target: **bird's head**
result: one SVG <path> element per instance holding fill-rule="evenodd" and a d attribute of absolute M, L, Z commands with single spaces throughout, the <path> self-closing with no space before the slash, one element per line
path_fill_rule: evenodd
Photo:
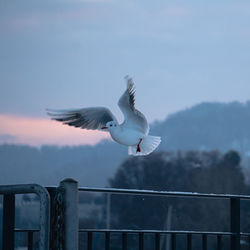
<path fill-rule="evenodd" d="M 101 128 L 104 130 L 110 130 L 108 131 L 112 130 L 118 126 L 118 123 L 115 121 L 111 121 L 107 122 L 105 126 Z"/>

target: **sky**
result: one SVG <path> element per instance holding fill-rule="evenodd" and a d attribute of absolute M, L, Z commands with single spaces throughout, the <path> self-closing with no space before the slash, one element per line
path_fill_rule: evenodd
<path fill-rule="evenodd" d="M 45 0 L 41 1 L 25 0 L 0 0 L 0 143 L 13 143 L 39 146 L 43 144 L 64 145 L 94 144 L 108 136 L 104 133 L 71 128 L 49 120 L 45 112 L 45 108 L 65 109 L 98 106 L 107 106 L 122 122 L 122 115 L 117 105 L 117 101 L 125 89 L 124 75 L 132 76 L 136 85 L 136 108 L 145 114 L 149 122 L 164 120 L 170 114 L 204 101 L 213 102 L 245 101 L 250 99 L 250 2 L 245 0 L 198 1 L 194 0 L 185 1 L 113 0 Z"/>

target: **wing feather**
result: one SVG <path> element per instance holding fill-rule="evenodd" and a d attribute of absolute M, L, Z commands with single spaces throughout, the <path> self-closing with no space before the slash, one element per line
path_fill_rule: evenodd
<path fill-rule="evenodd" d="M 87 108 L 72 110 L 59 110 L 47 109 L 47 114 L 54 120 L 61 122 L 70 126 L 79 127 L 84 129 L 95 130 L 101 130 L 102 127 L 106 125 L 107 122 L 112 121 L 117 121 L 115 117 L 109 109 L 104 107 L 89 107 L 91 108 Z"/>
<path fill-rule="evenodd" d="M 123 95 L 120 98 L 118 102 L 118 106 L 119 106 L 124 116 L 124 122 L 127 126 L 136 128 L 142 132 L 147 134 L 149 130 L 149 127 L 147 121 L 145 117 L 141 112 L 136 109 L 135 108 L 135 87 L 132 78 L 131 78 L 127 76 L 125 78 L 127 81 L 127 88 Z"/>

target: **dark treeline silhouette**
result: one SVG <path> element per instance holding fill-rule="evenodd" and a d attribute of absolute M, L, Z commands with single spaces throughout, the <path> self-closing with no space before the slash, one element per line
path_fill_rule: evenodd
<path fill-rule="evenodd" d="M 61 180 L 65 178 L 71 177 L 78 180 L 80 186 L 105 186 L 108 177 L 112 176 L 122 160 L 126 157 L 126 149 L 118 146 L 114 143 L 108 141 L 104 141 L 95 146 L 67 146 L 63 147 L 55 146 L 43 146 L 40 148 L 22 145 L 0 145 L 0 185 L 9 184 L 32 183 L 36 183 L 44 185 L 58 185 Z M 101 172 L 103 174 L 96 175 L 97 172 Z"/>
<path fill-rule="evenodd" d="M 250 194 L 250 187 L 245 184 L 240 164 L 241 160 L 239 154 L 235 151 L 230 151 L 224 154 L 214 151 L 209 152 L 189 151 L 190 152 L 173 154 L 165 152 L 154 153 L 147 157 L 130 158 L 121 164 L 115 175 L 109 182 L 111 187 L 120 188 L 147 189 L 151 190 L 182 191 L 207 193 Z M 177 198 L 163 198 L 148 196 L 112 195 L 111 216 L 112 220 L 111 222 L 112 228 L 147 229 L 166 229 L 167 219 L 168 210 L 172 207 L 171 222 L 171 230 L 193 230 L 216 231 L 230 231 L 230 209 L 228 200 Z M 241 204 L 241 231 L 250 232 L 250 224 L 249 203 L 243 201 Z M 223 239 L 225 242 L 223 249 L 229 249 L 229 239 Z M 194 241 L 194 246 L 198 247 L 200 243 L 198 239 Z M 178 249 L 184 248 L 184 243 L 182 240 Z M 215 247 L 213 242 L 211 247 Z"/>

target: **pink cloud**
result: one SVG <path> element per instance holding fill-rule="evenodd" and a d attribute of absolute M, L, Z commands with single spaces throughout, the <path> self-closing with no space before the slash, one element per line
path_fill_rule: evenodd
<path fill-rule="evenodd" d="M 96 7 L 89 4 L 88 6 L 82 5 L 80 0 L 78 3 L 78 8 L 69 8 L 62 10 L 53 10 L 49 11 L 37 10 L 23 14 L 12 16 L 11 15 L 1 18 L 0 27 L 0 32 L 20 32 L 34 30 L 36 29 L 45 28 L 53 22 L 53 25 L 57 24 L 61 24 L 63 22 L 67 22 L 67 24 L 71 22 L 78 22 L 85 21 L 83 22 L 91 21 L 95 21 L 100 19 L 103 15 L 107 15 L 106 11 L 101 8 Z M 108 3 L 111 1 L 100 0 L 96 0 L 96 3 Z"/>
<path fill-rule="evenodd" d="M 9 141 L 5 139 L 4 142 L 19 144 L 26 144 L 34 146 L 47 145 L 81 145 L 83 144 L 94 145 L 104 138 L 109 138 L 109 135 L 106 133 L 97 131 L 85 130 L 64 125 L 58 122 L 47 119 L 26 117 L 22 117 L 11 115 L 6 115 L 0 114 L 0 135 L 9 135 L 10 139 Z"/>

